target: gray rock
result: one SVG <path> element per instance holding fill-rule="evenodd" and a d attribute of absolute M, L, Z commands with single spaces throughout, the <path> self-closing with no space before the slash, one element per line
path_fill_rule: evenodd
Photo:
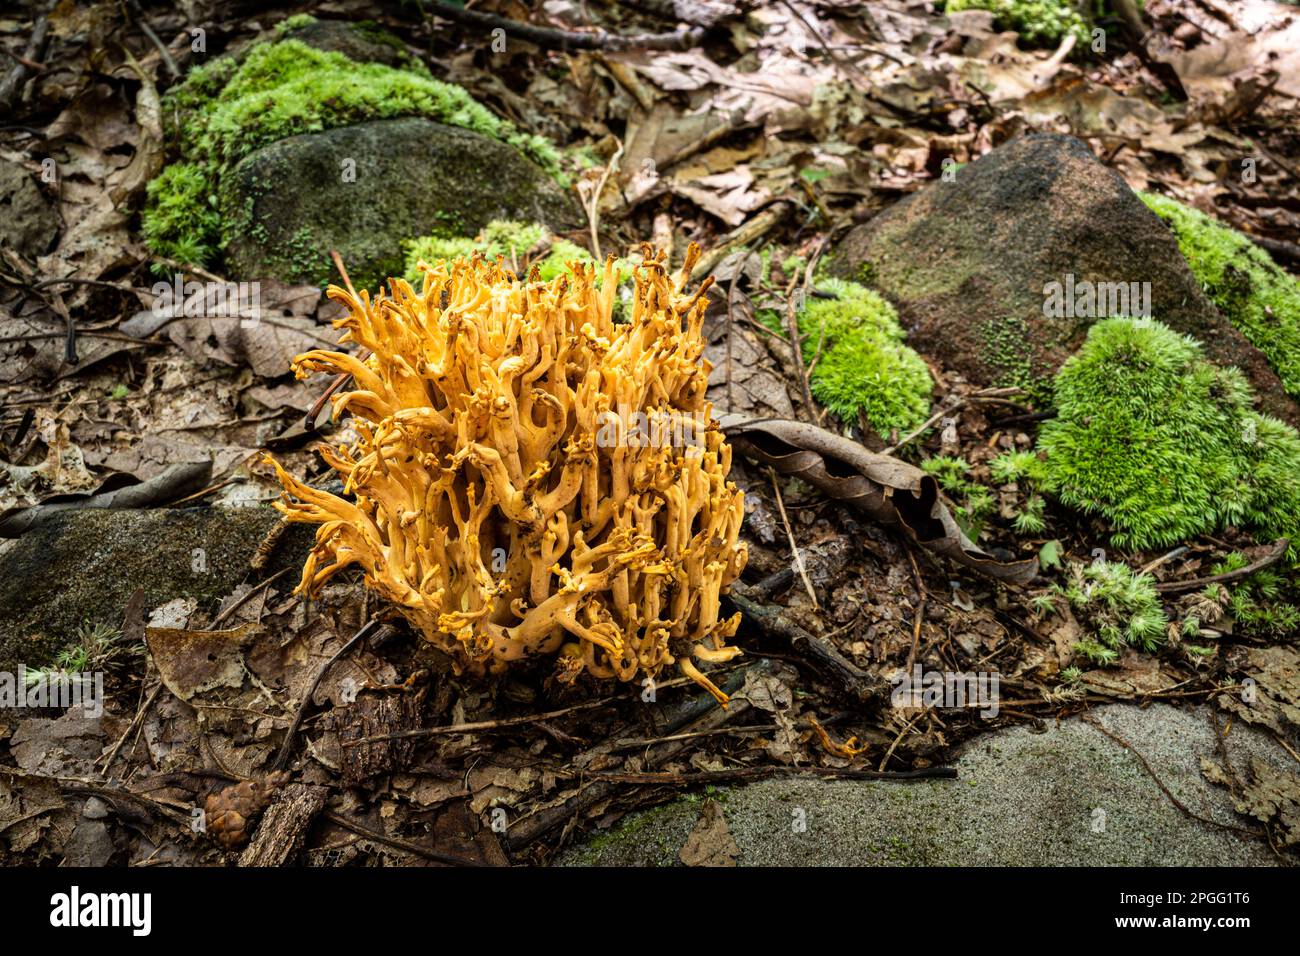
<path fill-rule="evenodd" d="M 68 866 L 89 867 L 102 867 L 108 864 L 115 850 L 109 829 L 106 824 L 99 820 L 82 820 L 78 822 L 70 838 L 64 848 L 64 864 Z"/>
<path fill-rule="evenodd" d="M 373 23 L 352 23 L 341 20 L 319 20 L 285 32 L 280 36 L 271 39 L 293 39 L 319 50 L 340 53 L 358 62 L 377 62 L 392 67 L 406 69 L 418 63 L 408 52 L 400 39 Z"/>
<path fill-rule="evenodd" d="M 739 865 L 931 865 L 1137 865 L 1275 865 L 1277 860 L 1265 843 L 1191 819 L 1174 807 L 1133 753 L 1084 721 L 1075 718 L 1048 725 L 1041 734 L 1026 724 L 994 732 L 969 742 L 955 763 L 960 778 L 908 783 L 775 779 L 728 790 L 716 795 L 740 852 Z M 1118 704 L 1093 711 L 1104 725 L 1139 751 L 1173 794 L 1193 812 L 1228 826 L 1251 826 L 1234 812 L 1231 793 L 1204 780 L 1199 760 L 1216 754 L 1207 708 L 1181 709 L 1159 704 L 1146 708 Z M 594 836 L 566 852 L 559 861 L 566 865 L 674 865 L 701 812 L 699 796 L 629 816 L 608 833 Z M 1226 742 L 1238 772 L 1244 772 L 1251 755 L 1294 773 L 1288 754 L 1267 735 L 1237 723 Z M 807 821 L 805 832 L 794 832 L 796 819 Z"/>
<path fill-rule="evenodd" d="M 100 820 L 104 819 L 108 816 L 109 812 L 108 806 L 98 797 L 93 796 L 88 798 L 82 809 L 82 817 L 88 820 Z"/>
<path fill-rule="evenodd" d="M 0 670 L 13 671 L 19 663 L 32 667 L 48 663 L 56 652 L 74 641 L 80 626 L 99 624 L 121 627 L 125 604 L 136 588 L 144 588 L 147 610 L 181 596 L 211 603 L 228 595 L 249 573 L 249 560 L 280 515 L 268 507 L 147 509 L 85 509 L 65 512 L 19 538 L 0 541 Z M 295 525 L 279 544 L 268 574 L 291 563 L 300 566 L 309 545 L 311 529 L 304 536 Z M 202 549 L 201 570 L 195 570 L 194 549 Z"/>
<path fill-rule="evenodd" d="M 0 159 L 0 246 L 8 246 L 24 258 L 32 259 L 49 251 L 58 235 L 60 225 L 58 216 L 50 201 L 44 195 L 33 177 L 19 164 Z"/>
<path fill-rule="evenodd" d="M 1045 285 L 1073 276 L 1076 282 L 1149 283 L 1152 316 L 1203 343 L 1212 360 L 1239 367 L 1251 379 L 1266 411 L 1297 424 L 1300 410 L 1288 397 L 1262 354 L 1220 315 L 1191 274 L 1169 229 L 1149 210 L 1118 175 L 1099 162 L 1082 141 L 1060 134 L 1030 134 L 1011 141 L 956 172 L 955 182 L 935 182 L 851 231 L 835 252 L 831 268 L 836 274 L 871 284 L 898 307 L 913 346 L 982 386 L 1014 385 L 1041 392 L 1061 363 L 1079 346 L 1095 316 L 1084 318 L 1045 318 Z"/>
<path fill-rule="evenodd" d="M 402 274 L 401 241 L 427 234 L 472 235 L 491 220 L 500 218 L 539 221 L 561 231 L 576 224 L 580 214 L 576 203 L 546 172 L 510 146 L 467 130 L 412 117 L 377 121 L 287 138 L 249 154 L 222 180 L 222 214 L 237 218 L 226 253 L 231 274 L 244 279 L 273 277 L 287 281 L 324 282 L 334 278 L 329 251 L 337 248 L 356 286 L 373 287 L 390 275 Z M 346 160 L 355 163 L 355 182 L 344 182 L 342 172 Z"/>

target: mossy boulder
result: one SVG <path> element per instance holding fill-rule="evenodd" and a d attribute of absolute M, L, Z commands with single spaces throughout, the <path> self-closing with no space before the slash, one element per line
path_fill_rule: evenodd
<path fill-rule="evenodd" d="M 558 155 L 546 140 L 524 133 L 486 109 L 460 87 L 434 79 L 426 67 L 381 37 L 350 27 L 294 18 L 271 39 L 195 69 L 164 98 L 174 159 L 150 185 L 142 223 L 145 239 L 156 254 L 195 265 L 224 266 L 238 278 L 323 281 L 330 276 L 329 245 L 309 246 L 336 237 L 349 227 L 370 236 L 335 244 L 355 278 L 368 284 L 396 265 L 399 243 L 412 235 L 471 231 L 504 212 L 520 217 L 535 210 L 551 225 L 561 229 L 580 222 L 580 210 L 558 181 Z M 340 130 L 377 121 L 420 118 L 428 125 L 394 125 L 383 137 L 368 131 L 329 137 Z M 339 224 L 335 230 L 322 230 L 310 196 Z M 419 213 L 393 219 L 372 214 L 376 202 L 386 211 L 410 208 Z M 310 159 L 316 145 L 329 150 L 332 166 Z M 263 208 L 267 195 L 283 195 L 284 203 Z M 380 243 L 388 250 L 378 258 L 371 251 Z M 396 162 L 393 151 L 405 153 L 405 162 Z M 396 58 L 363 61 L 353 57 Z"/>
<path fill-rule="evenodd" d="M 0 670 L 13 671 L 20 662 L 30 667 L 46 665 L 58 651 L 74 642 L 79 628 L 96 625 L 121 626 L 126 602 L 137 588 L 144 589 L 147 609 L 179 597 L 195 598 L 209 610 L 249 575 L 249 562 L 269 530 L 281 519 L 270 507 L 182 509 L 86 509 L 65 511 L 17 539 L 0 541 Z M 271 572 L 303 562 L 312 537 L 295 526 L 281 542 L 271 560 Z"/>
<path fill-rule="evenodd" d="M 280 38 L 297 40 L 319 51 L 341 54 L 356 62 L 373 62 L 396 68 L 421 70 L 420 62 L 409 53 L 400 39 L 377 25 L 369 22 L 356 23 L 334 20 L 322 20 L 309 16 L 290 18 L 280 24 L 275 33 Z"/>
<path fill-rule="evenodd" d="M 510 146 L 471 131 L 415 117 L 368 122 L 282 139 L 244 157 L 222 181 L 222 205 L 232 234 L 224 247 L 228 269 L 237 278 L 275 277 L 287 281 L 325 282 L 332 277 L 329 250 L 337 249 L 356 284 L 373 287 L 388 277 L 405 273 L 402 242 L 412 236 L 473 234 L 494 219 L 524 219 L 571 227 L 577 221 L 577 207 L 552 178 Z M 345 168 L 355 172 L 355 182 L 341 174 Z"/>
<path fill-rule="evenodd" d="M 850 232 L 837 248 L 829 269 L 835 274 L 873 286 L 897 306 L 912 345 L 981 386 L 1016 385 L 1040 394 L 1050 391 L 1050 378 L 1082 341 L 1091 323 L 1109 317 L 1120 295 L 1149 282 L 1149 302 L 1140 294 L 1130 297 L 1130 314 L 1141 309 L 1204 343 L 1212 360 L 1240 368 L 1252 383 L 1266 412 L 1296 423 L 1300 414 L 1262 353 L 1221 315 L 1190 271 L 1171 233 L 1119 176 L 1098 161 L 1083 142 L 1065 135 L 1034 133 L 1012 140 L 956 172 L 954 181 L 936 181 Z M 1052 309 L 1053 289 L 1072 288 L 1077 296 L 1061 310 Z"/>
<path fill-rule="evenodd" d="M 1140 198 L 1171 228 L 1192 272 L 1221 313 L 1265 355 L 1291 397 L 1300 397 L 1300 282 L 1284 270 L 1246 236 L 1203 213 L 1164 196 L 1143 193 Z"/>
<path fill-rule="evenodd" d="M 1080 352 L 1064 364 L 1054 382 L 1058 416 L 1042 425 L 1037 448 L 1045 454 L 1045 487 L 1068 506 L 1105 517 L 1117 546 L 1141 549 L 1170 546 L 1229 525 L 1251 530 L 1267 541 L 1282 536 L 1300 543 L 1300 437 L 1289 425 L 1253 410 L 1250 386 L 1238 370 L 1205 361 L 1200 344 L 1154 320 L 1114 318 L 1093 325 Z"/>

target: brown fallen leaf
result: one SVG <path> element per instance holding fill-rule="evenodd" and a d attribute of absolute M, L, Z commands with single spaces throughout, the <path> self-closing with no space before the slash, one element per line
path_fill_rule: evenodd
<path fill-rule="evenodd" d="M 213 631 L 152 627 L 146 628 L 146 643 L 164 684 L 179 699 L 189 702 L 198 694 L 220 687 L 242 687 L 246 670 L 242 650 L 257 629 L 257 625 L 250 623 L 234 629 Z"/>
<path fill-rule="evenodd" d="M 936 479 L 902 460 L 871 452 L 857 443 L 810 424 L 782 419 L 754 419 L 728 414 L 719 419 L 722 429 L 739 453 L 802 480 L 835 499 L 858 508 L 881 524 L 898 528 L 919 545 L 983 575 L 1005 582 L 1025 584 L 1038 573 L 1038 559 L 1003 562 L 984 552 L 966 537 L 940 498 Z"/>
<path fill-rule="evenodd" d="M 706 799 L 696 825 L 679 852 L 679 858 L 686 866 L 720 867 L 736 867 L 740 851 L 728 827 L 720 804 L 715 799 Z"/>

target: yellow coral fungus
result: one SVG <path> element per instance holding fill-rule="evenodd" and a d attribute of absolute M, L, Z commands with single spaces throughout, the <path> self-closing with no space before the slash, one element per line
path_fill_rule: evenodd
<path fill-rule="evenodd" d="M 321 447 L 322 458 L 345 479 L 345 498 L 310 487 L 274 465 L 286 491 L 277 506 L 289 520 L 321 525 L 298 590 L 309 595 L 345 566 L 360 566 L 367 585 L 398 608 L 414 628 L 470 672 L 500 671 L 512 661 L 551 656 L 558 679 L 571 681 L 583 672 L 624 681 L 651 678 L 672 663 L 725 703 L 726 697 L 694 664 L 730 660 L 740 614 L 719 621 L 720 594 L 741 573 L 747 554 L 739 539 L 744 494 L 727 480 L 732 455 L 704 399 L 710 364 L 702 358 L 703 295 L 684 292 L 698 249 L 693 248 L 681 272 L 669 277 L 663 256 L 646 250 L 627 324 L 612 321 L 617 279 L 612 257 L 599 284 L 595 270 L 574 262 L 571 274 L 546 283 L 519 279 L 502 264 L 475 258 L 425 266 L 421 292 L 399 278 L 374 299 L 331 286 L 328 295 L 347 306 L 342 339 L 370 352 L 365 358 L 317 349 L 296 357 L 293 368 L 300 379 L 316 371 L 350 374 L 355 389 L 333 397 L 334 416 L 350 411 L 359 440 L 349 447 Z"/>

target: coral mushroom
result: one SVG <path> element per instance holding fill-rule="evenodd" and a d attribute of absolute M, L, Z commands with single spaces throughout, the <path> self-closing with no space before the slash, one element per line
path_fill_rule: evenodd
<path fill-rule="evenodd" d="M 571 681 L 584 671 L 600 678 L 650 679 L 672 663 L 725 704 L 726 696 L 697 668 L 697 662 L 724 662 L 741 652 L 729 644 L 740 618 L 719 619 L 720 596 L 745 565 L 746 549 L 738 540 L 744 494 L 727 480 L 732 455 L 704 398 L 711 364 L 702 359 L 703 290 L 687 295 L 685 284 L 699 252 L 693 247 L 680 273 L 670 278 L 663 257 L 646 248 L 628 323 L 614 323 L 615 262 L 607 262 L 602 276 L 580 263 L 549 283 L 519 279 L 503 265 L 475 257 L 425 266 L 421 292 L 399 278 L 374 299 L 331 286 L 329 295 L 347 306 L 342 339 L 370 351 L 368 357 L 315 349 L 293 360 L 299 378 L 317 371 L 351 374 L 355 389 L 333 397 L 334 417 L 350 411 L 359 440 L 350 447 L 321 447 L 322 458 L 343 477 L 348 499 L 310 487 L 274 465 L 286 491 L 277 506 L 289 520 L 321 525 L 298 590 L 309 595 L 345 566 L 360 566 L 367 585 L 396 606 L 415 629 L 470 673 L 498 672 L 513 661 L 551 657 L 560 680 Z"/>

